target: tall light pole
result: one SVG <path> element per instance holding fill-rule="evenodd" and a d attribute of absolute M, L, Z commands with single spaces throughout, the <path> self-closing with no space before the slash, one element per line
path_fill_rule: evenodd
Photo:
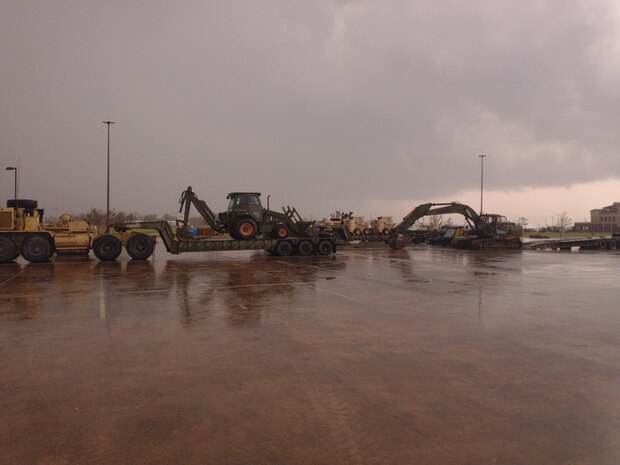
<path fill-rule="evenodd" d="M 107 125 L 107 191 L 106 214 L 106 234 L 110 233 L 109 232 L 109 216 L 110 210 L 109 206 L 110 190 L 110 125 L 116 123 L 112 121 L 103 121 L 102 123 Z"/>
<path fill-rule="evenodd" d="M 8 171 L 14 171 L 14 194 L 15 204 L 15 208 L 18 208 L 17 199 L 18 195 L 17 190 L 17 175 L 18 171 L 17 167 L 6 167 L 7 172 Z"/>
<path fill-rule="evenodd" d="M 480 215 L 482 215 L 483 211 L 483 177 L 484 169 L 483 171 L 484 163 L 484 158 L 487 156 L 483 154 L 482 155 L 478 155 L 478 156 L 481 160 L 481 192 L 480 197 L 481 195 L 480 206 Z"/>

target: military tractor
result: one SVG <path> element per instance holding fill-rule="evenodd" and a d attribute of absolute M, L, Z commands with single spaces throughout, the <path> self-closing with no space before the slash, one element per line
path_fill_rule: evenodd
<path fill-rule="evenodd" d="M 403 221 L 391 230 L 388 244 L 395 249 L 399 249 L 411 242 L 415 236 L 409 229 L 417 220 L 425 216 L 449 214 L 459 214 L 464 216 L 469 228 L 463 235 L 453 240 L 450 245 L 459 248 L 472 248 L 476 249 L 497 248 L 522 248 L 522 243 L 521 239 L 522 231 L 521 227 L 507 221 L 506 217 L 498 214 L 478 214 L 472 207 L 456 202 L 449 203 L 432 203 L 422 204 L 414 208 L 409 214 L 404 217 Z"/>
<path fill-rule="evenodd" d="M 229 203 L 226 211 L 221 213 L 216 216 L 206 203 L 198 198 L 190 186 L 182 194 L 180 201 L 181 206 L 179 212 L 184 212 L 184 219 L 180 223 L 178 231 L 182 235 L 189 226 L 188 221 L 190 208 L 192 204 L 213 230 L 219 233 L 228 233 L 233 239 L 244 240 L 253 240 L 259 235 L 279 239 L 284 239 L 288 237 L 302 237 L 310 234 L 315 222 L 303 221 L 296 209 L 291 207 L 283 208 L 283 212 L 272 211 L 268 208 L 263 208 L 260 197 L 261 193 L 251 192 L 235 192 L 228 194 Z"/>
<path fill-rule="evenodd" d="M 70 214 L 63 214 L 56 226 L 43 223 L 44 210 L 38 208 L 37 200 L 15 199 L 7 200 L 7 208 L 0 208 L 0 263 L 7 263 L 13 261 L 21 255 L 28 261 L 32 263 L 44 262 L 49 260 L 55 252 L 59 254 L 78 253 L 87 253 L 92 247 L 97 234 L 97 229 L 84 221 L 74 221 Z"/>

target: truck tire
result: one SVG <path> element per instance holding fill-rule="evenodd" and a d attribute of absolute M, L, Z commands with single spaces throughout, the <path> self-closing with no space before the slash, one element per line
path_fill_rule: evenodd
<path fill-rule="evenodd" d="M 390 233 L 390 229 L 388 228 L 384 228 L 382 232 L 382 234 L 387 235 L 391 234 Z"/>
<path fill-rule="evenodd" d="M 298 243 L 297 247 L 297 251 L 299 255 L 304 256 L 311 255 L 314 251 L 314 247 L 312 243 L 307 240 L 303 240 Z"/>
<path fill-rule="evenodd" d="M 39 203 L 35 200 L 25 199 L 8 199 L 6 205 L 7 203 L 7 208 L 16 208 L 16 203 L 19 208 L 21 208 L 32 210 L 36 209 Z"/>
<path fill-rule="evenodd" d="M 321 240 L 318 245 L 317 249 L 319 254 L 322 255 L 328 255 L 332 253 L 333 251 L 333 247 L 331 242 L 327 240 Z"/>
<path fill-rule="evenodd" d="M 8 263 L 13 261 L 19 254 L 19 253 L 15 244 L 10 238 L 6 237 L 0 237 L 0 263 Z"/>
<path fill-rule="evenodd" d="M 276 244 L 275 250 L 276 254 L 280 256 L 288 256 L 292 254 L 293 250 L 293 246 L 291 242 L 287 241 L 281 241 Z"/>
<path fill-rule="evenodd" d="M 362 234 L 362 230 L 358 228 L 356 228 L 355 230 L 354 228 L 353 234 L 357 236 L 363 235 Z"/>
<path fill-rule="evenodd" d="M 250 240 L 256 237 L 258 228 L 256 222 L 251 218 L 241 218 L 236 222 L 235 232 L 238 238 L 242 240 Z"/>
<path fill-rule="evenodd" d="M 34 263 L 39 263 L 48 261 L 54 253 L 54 246 L 51 238 L 43 236 L 31 236 L 26 239 L 22 245 L 21 255 L 29 262 Z"/>
<path fill-rule="evenodd" d="M 145 260 L 151 256 L 154 250 L 154 245 L 152 239 L 148 236 L 144 234 L 133 234 L 126 244 L 126 249 L 131 258 L 135 260 Z"/>
<path fill-rule="evenodd" d="M 98 259 L 102 261 L 113 261 L 117 259 L 122 250 L 122 244 L 115 236 L 108 234 L 96 238 L 93 244 L 93 252 Z"/>

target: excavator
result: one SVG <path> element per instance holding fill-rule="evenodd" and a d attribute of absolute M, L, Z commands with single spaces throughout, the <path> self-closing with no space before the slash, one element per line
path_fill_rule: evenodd
<path fill-rule="evenodd" d="M 491 248 L 522 248 L 522 243 L 520 237 L 522 233 L 521 228 L 513 223 L 509 223 L 504 216 L 497 214 L 479 214 L 470 206 L 456 202 L 449 203 L 428 203 L 419 205 L 404 217 L 402 222 L 393 228 L 387 243 L 394 249 L 401 249 L 412 241 L 414 236 L 410 233 L 409 229 L 416 221 L 425 216 L 449 214 L 459 214 L 464 217 L 470 229 L 462 236 L 453 240 L 451 245 L 458 248 L 486 249 Z"/>

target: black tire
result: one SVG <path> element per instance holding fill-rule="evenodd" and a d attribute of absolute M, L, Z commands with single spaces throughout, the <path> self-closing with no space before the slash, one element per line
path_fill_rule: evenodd
<path fill-rule="evenodd" d="M 126 244 L 126 249 L 131 258 L 135 260 L 145 260 L 149 258 L 152 254 L 154 250 L 154 246 L 153 241 L 150 237 L 144 234 L 133 234 Z"/>
<path fill-rule="evenodd" d="M 281 241 L 276 244 L 275 250 L 276 254 L 280 256 L 288 256 L 292 254 L 293 250 L 293 246 L 291 242 L 289 241 Z"/>
<path fill-rule="evenodd" d="M 255 238 L 258 232 L 258 228 L 256 222 L 251 218 L 242 218 L 236 221 L 236 225 L 234 229 L 235 234 L 238 239 L 245 240 L 250 240 Z"/>
<path fill-rule="evenodd" d="M 314 251 L 314 247 L 312 243 L 307 240 L 303 240 L 298 243 L 297 247 L 297 251 L 299 255 L 304 256 L 311 255 Z"/>
<path fill-rule="evenodd" d="M 36 200 L 24 199 L 8 199 L 7 202 L 7 208 L 16 208 L 16 203 L 18 208 L 22 208 L 32 210 L 36 209 L 38 207 L 38 203 Z"/>
<path fill-rule="evenodd" d="M 319 254 L 322 255 L 328 255 L 332 253 L 333 251 L 333 247 L 331 242 L 327 240 L 321 240 L 318 245 L 317 249 Z"/>
<path fill-rule="evenodd" d="M 96 238 L 93 244 L 93 252 L 98 259 L 102 261 L 113 261 L 117 259 L 122 250 L 122 244 L 116 237 L 108 234 Z"/>
<path fill-rule="evenodd" d="M 390 229 L 388 228 L 384 228 L 382 232 L 382 234 L 387 235 L 391 234 L 390 233 Z"/>
<path fill-rule="evenodd" d="M 39 263 L 48 261 L 54 253 L 54 246 L 51 238 L 43 236 L 29 236 L 22 245 L 21 255 L 29 262 L 34 263 Z"/>
<path fill-rule="evenodd" d="M 362 234 L 362 230 L 358 228 L 356 228 L 355 230 L 354 228 L 353 234 L 357 236 L 363 235 Z"/>
<path fill-rule="evenodd" d="M 370 235 L 371 235 L 372 231 L 370 228 L 366 228 L 363 230 L 363 234 L 367 236 Z"/>
<path fill-rule="evenodd" d="M 19 254 L 16 244 L 10 238 L 6 237 L 0 237 L 0 263 L 8 263 L 13 261 Z"/>

